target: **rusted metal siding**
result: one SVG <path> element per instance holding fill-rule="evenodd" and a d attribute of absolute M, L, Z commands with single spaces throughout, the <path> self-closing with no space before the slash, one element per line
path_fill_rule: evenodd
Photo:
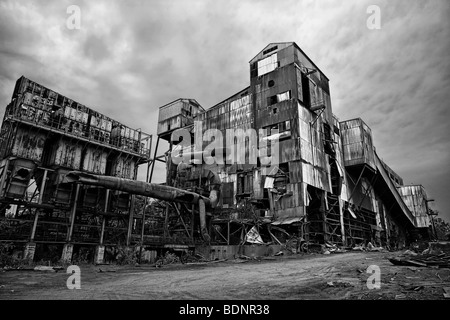
<path fill-rule="evenodd" d="M 134 179 L 134 172 L 136 165 L 136 163 L 134 159 L 130 158 L 118 157 L 113 163 L 111 171 L 107 174 L 109 175 L 126 179 Z"/>
<path fill-rule="evenodd" d="M 180 115 L 183 107 L 183 103 L 182 100 L 178 100 L 166 105 L 159 108 L 159 113 L 158 122 L 160 122 L 174 117 Z"/>
<path fill-rule="evenodd" d="M 144 154 L 141 144 L 142 134 L 119 123 L 102 114 L 79 103 L 69 98 L 59 94 L 30 80 L 23 77 L 17 81 L 15 90 L 11 104 L 7 108 L 7 116 L 36 127 L 59 131 L 63 134 L 99 142 L 108 145 L 132 152 Z M 113 133 L 113 121 L 115 124 L 115 130 Z M 146 150 L 144 155 L 148 157 Z"/>
<path fill-rule="evenodd" d="M 395 183 L 397 187 L 399 187 L 403 185 L 403 181 L 402 177 L 399 176 L 393 169 L 388 166 L 385 162 L 381 161 L 383 166 L 385 167 L 386 171 L 387 171 L 389 176 L 394 183 Z"/>
<path fill-rule="evenodd" d="M 193 119 L 196 115 L 204 110 L 195 100 L 191 99 L 179 99 L 159 108 L 159 112 L 157 134 L 161 135 L 170 131 L 189 125 L 193 123 Z"/>
<path fill-rule="evenodd" d="M 346 166 L 366 164 L 375 170 L 374 150 L 373 146 L 371 130 L 360 118 L 356 119 L 344 121 L 340 123 L 340 128 L 343 147 L 344 158 L 344 162 Z"/>
<path fill-rule="evenodd" d="M 321 135 L 322 121 L 323 121 L 322 116 L 318 118 L 314 125 L 311 125 L 315 120 L 309 110 L 299 104 L 298 105 L 300 136 L 301 143 L 300 147 L 301 151 L 301 159 L 303 160 L 302 169 L 302 173 L 303 181 L 312 186 L 326 191 L 331 192 L 331 188 L 327 160 L 323 148 L 323 143 Z"/>
<path fill-rule="evenodd" d="M 82 170 L 97 174 L 101 174 L 102 175 L 106 173 L 106 166 L 108 153 L 104 150 L 98 148 L 92 147 L 88 147 L 85 151 L 83 165 Z"/>
<path fill-rule="evenodd" d="M 10 154 L 15 156 L 40 162 L 42 160 L 42 156 L 46 137 L 44 133 L 39 133 L 35 131 L 24 128 L 17 128 L 17 130 L 12 141 L 12 148 Z"/>
<path fill-rule="evenodd" d="M 430 221 L 428 213 L 427 200 L 427 196 L 424 188 L 420 185 L 411 185 L 407 186 L 402 186 L 398 188 L 398 190 L 402 198 L 402 199 L 414 216 L 416 221 L 416 226 L 420 228 L 425 228 L 430 225 Z"/>
<path fill-rule="evenodd" d="M 347 201 L 349 200 L 350 193 L 348 185 L 348 181 L 344 163 L 343 147 L 340 130 L 339 121 L 337 117 L 333 116 L 333 138 L 335 142 L 334 147 L 335 145 L 336 154 L 335 158 L 340 176 L 342 181 L 341 192 L 340 196 L 342 200 Z"/>
<path fill-rule="evenodd" d="M 82 151 L 83 147 L 80 145 L 71 141 L 61 138 L 53 145 L 49 161 L 45 165 L 56 166 L 61 166 L 66 168 L 70 168 L 76 170 L 80 170 Z"/>

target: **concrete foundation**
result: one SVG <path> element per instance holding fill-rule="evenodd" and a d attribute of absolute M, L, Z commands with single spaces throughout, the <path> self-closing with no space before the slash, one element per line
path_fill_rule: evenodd
<path fill-rule="evenodd" d="M 69 263 L 72 261 L 73 249 L 73 244 L 65 244 L 63 248 L 63 250 L 61 260 L 64 262 Z"/>
<path fill-rule="evenodd" d="M 23 255 L 24 259 L 32 261 L 34 260 L 34 257 L 36 249 L 36 243 L 27 243 L 25 246 L 24 250 L 24 254 Z"/>
<path fill-rule="evenodd" d="M 195 249 L 196 253 L 203 255 L 207 259 L 211 260 L 222 259 L 233 259 L 243 255 L 253 258 L 260 257 L 269 256 L 273 255 L 278 252 L 282 249 L 282 245 L 246 245 L 242 246 L 236 245 L 232 245 L 228 246 L 227 245 L 223 246 L 197 246 Z"/>
<path fill-rule="evenodd" d="M 105 247 L 106 246 L 101 245 L 97 245 L 99 246 L 96 246 L 94 258 L 94 264 L 99 264 L 104 263 Z"/>

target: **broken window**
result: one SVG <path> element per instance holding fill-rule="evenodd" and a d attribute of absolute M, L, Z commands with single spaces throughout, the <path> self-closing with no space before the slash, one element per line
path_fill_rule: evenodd
<path fill-rule="evenodd" d="M 279 125 L 279 132 L 281 133 L 287 131 L 291 130 L 290 129 L 290 120 L 286 120 L 288 121 L 281 122 Z"/>
<path fill-rule="evenodd" d="M 261 76 L 270 72 L 271 72 L 276 69 L 279 65 L 277 57 L 277 53 L 274 53 L 274 54 L 268 57 L 257 62 L 257 76 Z"/>
<path fill-rule="evenodd" d="M 251 193 L 253 188 L 253 176 L 252 172 L 244 172 L 246 173 L 241 173 L 238 175 L 237 184 L 237 195 L 243 196 L 252 194 Z"/>
<path fill-rule="evenodd" d="M 291 98 L 291 90 L 284 92 L 267 98 L 267 102 L 268 106 L 284 101 L 292 99 Z"/>
<path fill-rule="evenodd" d="M 265 55 L 278 49 L 278 47 L 276 46 L 273 47 L 268 49 L 264 51 L 263 50 L 263 55 Z"/>
<path fill-rule="evenodd" d="M 268 83 L 268 87 L 273 87 L 275 84 L 274 80 L 270 80 Z"/>
<path fill-rule="evenodd" d="M 324 149 L 327 154 L 333 155 L 335 154 L 334 141 L 332 137 L 330 124 L 326 123 L 323 123 L 323 128 L 324 136 L 323 141 L 324 139 Z"/>
<path fill-rule="evenodd" d="M 272 112 L 274 113 L 272 114 L 277 114 L 278 110 L 278 108 L 273 108 Z"/>
<path fill-rule="evenodd" d="M 265 127 L 263 129 L 267 130 L 267 135 L 270 136 L 277 134 L 280 134 L 279 138 L 280 142 L 281 140 L 289 138 L 291 135 L 290 129 L 291 130 L 290 120 L 287 120 L 282 122 Z"/>
<path fill-rule="evenodd" d="M 232 182 L 228 182 L 230 183 L 222 183 L 222 201 L 223 207 L 233 206 L 234 204 L 234 183 Z"/>
<path fill-rule="evenodd" d="M 290 100 L 291 98 L 291 91 L 289 91 L 291 90 L 287 91 L 283 93 L 278 94 L 277 97 L 278 102 L 281 102 L 286 100 Z"/>
<path fill-rule="evenodd" d="M 275 95 L 267 98 L 268 100 L 267 102 L 268 106 L 275 104 L 279 101 L 277 101 L 277 96 Z"/>
<path fill-rule="evenodd" d="M 277 172 L 273 175 L 274 181 L 274 188 L 283 193 L 286 192 L 286 186 L 289 182 L 289 167 L 288 163 L 283 163 L 279 164 Z"/>

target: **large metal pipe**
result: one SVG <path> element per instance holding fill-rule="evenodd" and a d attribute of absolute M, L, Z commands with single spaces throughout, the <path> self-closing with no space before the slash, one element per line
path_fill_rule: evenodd
<path fill-rule="evenodd" d="M 205 197 L 199 194 L 169 186 L 152 183 L 148 183 L 141 181 L 132 180 L 115 177 L 90 174 L 76 171 L 70 171 L 64 178 L 63 183 L 80 183 L 90 185 L 103 187 L 107 189 L 123 191 L 133 194 L 137 194 L 162 200 L 194 204 L 198 204 L 200 199 L 202 199 L 207 207 L 211 207 L 214 208 L 217 204 L 219 199 L 218 198 L 217 191 L 213 190 L 211 193 L 210 198 Z"/>
<path fill-rule="evenodd" d="M 204 240 L 208 243 L 210 242 L 210 238 L 209 233 L 207 226 L 206 219 L 206 215 L 205 204 L 203 200 L 200 200 L 199 203 L 199 210 L 200 224 L 201 234 Z"/>

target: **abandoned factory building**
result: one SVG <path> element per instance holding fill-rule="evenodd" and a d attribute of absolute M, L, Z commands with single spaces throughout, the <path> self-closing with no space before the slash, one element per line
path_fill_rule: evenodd
<path fill-rule="evenodd" d="M 391 248 L 400 248 L 417 239 L 429 237 L 430 223 L 427 196 L 423 186 L 403 186 L 403 179 L 382 161 L 375 148 L 370 127 L 360 118 L 341 121 L 333 112 L 328 78 L 294 42 L 269 44 L 249 62 L 250 85 L 216 105 L 205 109 L 194 99 L 180 98 L 159 108 L 156 142 L 152 152 L 152 136 L 125 126 L 121 123 L 23 77 L 18 80 L 3 120 L 0 144 L 0 184 L 1 218 L 5 223 L 0 235 L 0 239 L 22 243 L 26 257 L 44 256 L 50 246 L 57 246 L 63 259 L 70 260 L 73 254 L 92 249 L 94 261 L 103 261 L 113 246 L 135 246 L 146 253 L 149 261 L 165 250 L 196 250 L 212 257 L 228 257 L 238 253 L 270 250 L 271 246 L 289 246 L 297 250 L 307 250 L 310 245 L 327 243 L 347 247 L 370 243 Z M 151 183 L 156 160 L 166 165 L 166 182 L 162 184 Z M 204 162 L 205 152 L 214 140 L 216 155 L 223 154 L 224 162 Z M 137 169 L 140 164 L 147 166 L 147 181 L 138 181 Z M 169 142 L 169 150 L 159 155 L 160 139 Z M 266 163 L 260 155 L 273 156 L 276 151 L 276 163 Z M 240 152 L 243 156 L 240 161 L 228 161 Z M 251 140 L 251 132 L 256 132 L 257 140 Z M 238 136 L 236 132 L 245 133 L 244 137 Z M 235 134 L 229 142 L 230 131 Z M 250 161 L 255 153 L 258 159 Z"/>

